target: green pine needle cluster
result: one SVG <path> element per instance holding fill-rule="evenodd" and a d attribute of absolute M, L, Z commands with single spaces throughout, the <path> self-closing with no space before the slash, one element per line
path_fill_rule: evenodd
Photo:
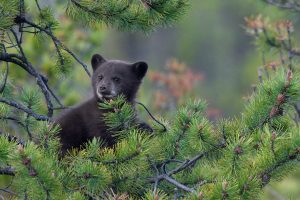
<path fill-rule="evenodd" d="M 0 0 L 0 32 L 3 31 L 10 29 L 15 23 L 14 21 L 19 12 L 19 0 L 13 0 L 9 1 L 5 0 Z"/>
<path fill-rule="evenodd" d="M 136 0 L 132 1 L 128 0 L 114 0 L 96 1 L 92 2 L 88 0 L 69 0 L 66 12 L 71 17 L 76 20 L 81 20 L 87 22 L 91 25 L 94 25 L 96 23 L 103 23 L 117 28 L 123 30 L 128 30 L 135 31 L 137 30 L 148 31 L 158 26 L 162 26 L 170 24 L 178 20 L 180 16 L 184 13 L 188 5 L 188 0 L 172 0 L 168 1 L 160 0 Z"/>

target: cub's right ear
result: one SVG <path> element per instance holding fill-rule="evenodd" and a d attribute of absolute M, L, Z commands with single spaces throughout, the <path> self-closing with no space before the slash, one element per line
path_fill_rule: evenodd
<path fill-rule="evenodd" d="M 93 70 L 94 71 L 102 64 L 107 61 L 102 57 L 102 56 L 98 54 L 95 54 L 92 56 L 91 63 Z"/>

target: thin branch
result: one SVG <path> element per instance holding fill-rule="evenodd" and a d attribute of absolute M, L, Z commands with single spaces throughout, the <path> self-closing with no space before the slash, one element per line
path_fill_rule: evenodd
<path fill-rule="evenodd" d="M 8 189 L 0 188 L 0 192 L 1 191 L 8 193 L 12 195 L 16 195 L 16 193 Z"/>
<path fill-rule="evenodd" d="M 165 161 L 164 161 L 161 167 L 161 169 L 164 173 L 168 173 L 166 171 L 166 168 L 167 164 L 172 163 L 184 163 L 184 161 L 174 159 L 170 159 Z"/>
<path fill-rule="evenodd" d="M 30 119 L 29 121 L 30 115 L 28 114 L 26 115 L 25 124 L 25 130 L 27 131 L 29 138 L 30 142 L 32 139 L 32 134 L 29 128 Z M 32 105 L 30 103 L 28 106 L 28 109 L 31 109 Z"/>
<path fill-rule="evenodd" d="M 48 108 L 52 110 L 54 110 L 52 103 L 50 104 L 51 101 L 50 100 L 49 94 L 46 95 L 45 93 L 48 92 L 53 96 L 56 101 L 60 106 L 60 107 L 64 108 L 63 104 L 61 103 L 59 99 L 47 84 L 47 79 L 42 75 L 35 71 L 33 67 L 29 67 L 29 65 L 27 64 L 25 64 L 24 58 L 18 55 L 19 54 L 13 54 L 4 53 L 0 54 L 0 60 L 7 62 L 13 63 L 21 67 L 22 68 L 31 75 L 37 78 L 37 79 L 39 86 L 42 90 L 46 99 L 47 99 L 47 104 L 49 104 Z M 52 115 L 51 113 L 50 117 Z"/>
<path fill-rule="evenodd" d="M 281 41 L 280 46 L 274 44 L 274 43 L 270 37 L 269 38 L 268 34 L 264 34 L 266 38 L 268 44 L 273 47 L 278 48 L 281 50 L 282 49 L 288 52 L 288 59 L 292 59 L 295 56 L 300 56 L 300 51 L 294 48 L 292 48 L 291 41 L 291 39 L 290 30 L 287 30 L 289 35 L 288 34 L 289 39 L 288 37 L 288 43 L 290 44 L 286 44 L 284 41 Z"/>
<path fill-rule="evenodd" d="M 18 119 L 14 117 L 9 116 L 7 117 L 0 117 L 0 119 L 13 121 L 18 124 L 22 126 L 24 129 L 26 127 L 25 124 Z"/>
<path fill-rule="evenodd" d="M 154 183 L 158 183 L 163 180 L 167 178 L 169 181 L 168 177 L 170 178 L 171 176 L 184 170 L 194 164 L 199 160 L 208 154 L 212 152 L 221 148 L 227 147 L 226 146 L 226 141 L 222 141 L 221 143 L 217 145 L 212 149 L 208 151 L 201 153 L 197 155 L 190 160 L 187 160 L 181 164 L 181 165 L 174 169 L 168 172 L 157 176 L 149 179 L 149 182 Z M 183 189 L 182 187 L 181 189 Z M 186 187 L 185 189 L 187 189 Z"/>
<path fill-rule="evenodd" d="M 7 82 L 9 71 L 9 66 L 7 62 L 6 63 L 6 70 L 4 75 L 4 79 L 0 86 L 0 92 L 1 94 L 4 90 Z"/>
<path fill-rule="evenodd" d="M 280 167 L 288 163 L 289 162 L 296 161 L 298 153 L 299 154 L 300 154 L 299 150 L 296 150 L 296 152 L 290 155 L 289 155 L 284 159 L 277 162 L 272 166 L 268 168 L 260 174 L 261 179 L 262 181 L 262 185 L 263 187 L 267 185 L 270 181 L 271 177 L 271 174 Z"/>
<path fill-rule="evenodd" d="M 0 60 L 13 63 L 21 67 L 31 75 L 39 79 L 43 82 L 44 86 L 40 85 L 40 87 L 42 90 L 50 92 L 50 93 L 56 101 L 61 107 L 64 107 L 62 103 L 61 103 L 59 99 L 48 85 L 47 82 L 48 81 L 47 78 L 37 72 L 27 60 L 23 50 L 22 47 L 17 44 L 18 48 L 19 46 L 19 51 L 21 52 L 22 56 L 21 56 L 17 54 L 11 54 L 3 53 L 5 54 L 0 54 Z M 13 30 L 12 32 L 14 33 L 15 37 L 17 37 L 16 33 Z M 50 99 L 46 101 L 49 105 Z"/>
<path fill-rule="evenodd" d="M 166 174 L 169 176 L 170 176 L 184 170 L 185 169 L 190 166 L 197 162 L 197 161 L 205 156 L 211 152 L 212 152 L 218 149 L 226 147 L 226 144 L 222 141 L 220 144 L 216 145 L 216 147 L 210 150 L 199 154 L 194 157 L 190 160 L 185 161 L 183 164 L 173 170 L 170 171 Z"/>
<path fill-rule="evenodd" d="M 90 78 L 91 76 L 91 75 L 88 69 L 86 64 L 81 61 L 73 52 L 69 49 L 56 37 L 52 34 L 51 30 L 49 30 L 38 25 L 34 23 L 29 21 L 25 18 L 21 18 L 23 19 L 19 19 L 20 21 L 25 23 L 33 27 L 34 28 L 39 29 L 39 30 L 44 32 L 49 36 L 50 36 L 53 41 L 56 45 L 58 45 L 67 52 L 80 64 L 81 64 L 84 69 Z"/>
<path fill-rule="evenodd" d="M 38 0 L 35 0 L 36 5 L 39 11 L 41 12 L 41 8 L 39 4 Z"/>
<path fill-rule="evenodd" d="M 9 65 L 6 61 L 6 70 L 4 75 L 4 79 L 3 82 L 0 87 L 0 93 L 2 93 L 4 91 L 7 81 L 9 70 Z M 0 45 L 2 45 L 3 48 L 3 52 L 6 52 L 6 48 L 4 44 L 1 44 Z M 1 41 L 2 43 L 2 40 Z"/>
<path fill-rule="evenodd" d="M 42 92 L 44 95 L 46 102 L 48 110 L 48 117 L 52 117 L 53 113 L 53 105 L 51 100 L 50 95 L 48 91 L 44 77 L 36 71 L 32 65 L 27 59 L 24 52 L 22 47 L 18 40 L 18 38 L 16 33 L 12 28 L 11 31 L 13 34 L 18 45 L 21 55 L 22 55 L 21 60 L 26 64 L 28 69 L 32 72 L 32 74 L 36 79 L 38 85 L 42 91 Z"/>
<path fill-rule="evenodd" d="M 300 6 L 295 3 L 290 1 L 283 3 L 279 2 L 275 0 L 263 0 L 267 3 L 275 6 L 281 8 L 285 9 L 289 9 L 293 10 L 297 12 L 300 12 Z"/>
<path fill-rule="evenodd" d="M 30 68 L 23 62 L 23 58 L 17 54 L 13 54 L 3 53 L 1 54 L 0 55 L 0 60 L 7 62 L 13 63 L 21 67 L 22 68 L 31 75 L 34 76 L 34 74 Z"/>
<path fill-rule="evenodd" d="M 23 111 L 24 112 L 35 118 L 36 120 L 41 121 L 45 121 L 49 120 L 49 117 L 44 115 L 36 114 L 33 110 L 29 109 L 22 105 L 14 101 L 8 100 L 1 98 L 0 97 L 0 102 L 16 108 Z"/>
<path fill-rule="evenodd" d="M 165 176 L 164 174 L 163 179 L 172 184 L 176 186 L 176 187 L 181 189 L 185 191 L 194 193 L 195 191 L 195 190 L 188 187 L 180 183 L 174 179 L 173 179 L 170 177 L 166 175 Z"/>
<path fill-rule="evenodd" d="M 58 97 L 52 90 L 48 85 L 47 83 L 46 86 L 48 90 L 52 96 L 56 101 L 59 105 L 60 107 L 59 106 L 60 109 L 64 109 L 67 108 L 63 105 Z M 58 108 L 54 108 L 55 107 L 51 108 L 54 110 Z"/>
<path fill-rule="evenodd" d="M 11 167 L 6 167 L 4 168 L 0 168 L 0 175 L 4 175 L 15 176 L 15 170 Z"/>
<path fill-rule="evenodd" d="M 163 128 L 162 132 L 166 132 L 167 130 L 166 126 L 154 117 L 148 109 L 143 103 L 136 101 L 134 102 L 142 106 L 153 120 L 157 123 L 163 127 Z"/>
<path fill-rule="evenodd" d="M 288 49 L 294 49 L 292 48 L 291 33 L 290 28 L 287 28 L 288 38 Z M 289 69 L 292 70 L 292 62 L 293 56 L 291 52 L 292 51 L 288 51 L 289 66 Z"/>
<path fill-rule="evenodd" d="M 37 82 L 43 93 L 45 97 L 48 108 L 48 116 L 51 117 L 53 113 L 53 107 L 49 94 L 50 93 L 56 101 L 61 107 L 64 107 L 62 103 L 61 103 L 59 99 L 47 84 L 47 78 L 37 72 L 26 58 L 25 54 L 20 44 L 18 43 L 17 45 L 22 56 L 21 56 L 17 54 L 10 54 L 6 53 L 0 54 L 0 60 L 13 63 L 21 67 L 31 75 L 35 77 L 37 80 Z M 17 36 L 15 32 L 12 29 L 12 32 L 16 38 L 17 41 Z"/>
<path fill-rule="evenodd" d="M 19 7 L 19 14 L 21 17 L 25 17 L 25 4 L 24 0 L 20 0 L 19 3 L 20 4 Z M 20 33 L 20 38 L 18 42 L 18 43 L 22 44 L 23 38 L 23 34 L 22 30 L 23 30 L 24 23 L 20 23 L 19 26 L 19 31 L 21 34 Z"/>

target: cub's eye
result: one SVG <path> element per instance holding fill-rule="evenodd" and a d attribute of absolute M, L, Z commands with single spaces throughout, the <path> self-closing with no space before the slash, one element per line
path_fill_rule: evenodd
<path fill-rule="evenodd" d="M 116 77 L 114 77 L 111 79 L 117 83 L 119 83 L 120 82 L 120 78 Z"/>
<path fill-rule="evenodd" d="M 99 75 L 101 76 L 98 76 L 98 80 L 100 80 L 100 82 L 103 78 L 103 75 Z"/>

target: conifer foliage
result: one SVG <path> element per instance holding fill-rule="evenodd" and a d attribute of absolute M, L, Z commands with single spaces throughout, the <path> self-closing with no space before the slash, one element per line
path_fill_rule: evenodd
<path fill-rule="evenodd" d="M 179 110 L 172 120 L 160 119 L 164 127 L 154 123 L 152 133 L 139 129 L 135 123 L 136 113 L 122 96 L 99 104 L 99 109 L 107 109 L 112 111 L 105 114 L 105 122 L 119 142 L 112 148 L 106 148 L 100 138 L 95 138 L 87 143 L 82 149 L 75 149 L 62 158 L 60 154 L 60 143 L 57 134 L 60 128 L 49 123 L 55 109 L 64 107 L 50 87 L 48 79 L 31 63 L 23 49 L 23 34 L 42 34 L 50 39 L 55 47 L 58 68 L 57 73 L 67 73 L 64 67 L 69 68 L 70 60 L 74 59 L 89 73 L 88 68 L 68 47 L 55 36 L 55 31 L 59 26 L 51 10 L 40 6 L 38 0 L 35 0 L 39 15 L 30 17 L 27 13 L 26 3 L 22 0 L 0 0 L 1 61 L 2 61 L 0 93 L 0 180 L 8 183 L 0 189 L 0 198 L 14 197 L 18 199 L 178 199 L 258 199 L 263 187 L 273 180 L 278 180 L 296 168 L 300 158 L 300 132 L 297 119 L 294 118 L 297 111 L 295 104 L 300 100 L 300 80 L 295 65 L 285 63 L 273 70 L 265 69 L 268 76 L 261 78 L 261 82 L 249 99 L 244 111 L 239 117 L 212 123 L 205 116 L 206 102 L 199 100 L 190 100 Z M 91 24 L 95 22 L 102 22 L 121 29 L 140 30 L 148 30 L 160 25 L 175 21 L 186 7 L 186 1 L 178 0 L 163 1 L 159 0 L 145 1 L 103 1 L 69 0 L 66 13 L 74 19 L 80 19 Z M 10 79 L 9 72 L 17 67 L 21 68 L 37 82 L 19 90 L 19 86 Z M 248 25 L 254 22 L 248 19 Z"/>

